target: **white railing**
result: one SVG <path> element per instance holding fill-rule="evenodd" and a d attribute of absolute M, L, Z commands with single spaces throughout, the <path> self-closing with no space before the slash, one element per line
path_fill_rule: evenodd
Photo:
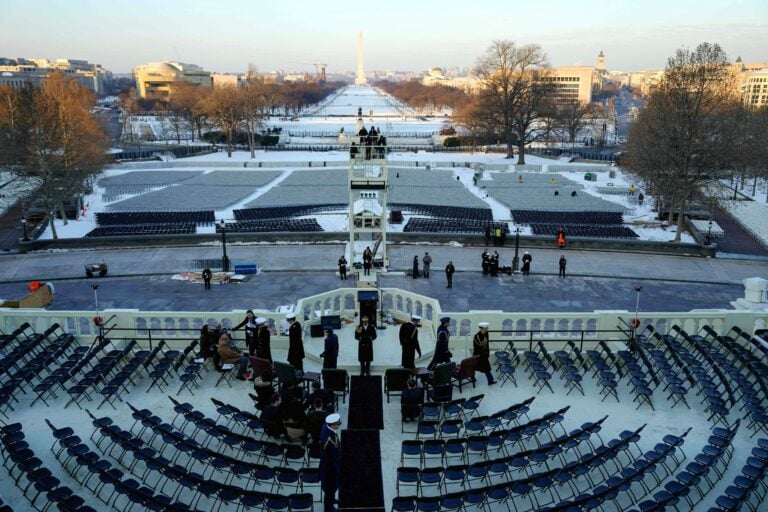
<path fill-rule="evenodd" d="M 439 317 L 451 316 L 452 345 L 468 347 L 480 321 L 489 322 L 495 341 L 535 342 L 540 340 L 564 342 L 568 340 L 589 343 L 600 340 L 617 341 L 624 339 L 621 331 L 635 315 L 627 310 L 596 311 L 589 313 L 521 313 L 497 311 L 444 312 L 437 299 L 394 288 L 378 289 L 382 297 L 378 307 L 384 314 L 401 321 L 415 314 L 422 317 L 422 331 L 434 338 Z M 144 346 L 163 338 L 170 346 L 179 347 L 198 337 L 201 325 L 220 323 L 229 329 L 245 318 L 245 310 L 221 312 L 152 311 L 109 309 L 98 312 L 111 328 L 107 336 L 114 339 L 136 339 Z M 667 332 L 674 324 L 692 334 L 699 332 L 705 324 L 720 332 L 725 332 L 735 325 L 749 333 L 768 326 L 768 311 L 751 311 L 712 309 L 686 312 L 639 312 L 642 325 L 652 325 L 658 332 Z M 6 334 L 28 321 L 36 332 L 41 332 L 54 323 L 59 323 L 64 330 L 77 336 L 81 343 L 90 343 L 97 334 L 93 321 L 94 311 L 56 311 L 0 308 L 0 329 Z M 337 315 L 354 323 L 357 312 L 357 288 L 340 288 L 298 300 L 294 308 L 306 331 L 324 315 Z M 287 337 L 281 333 L 285 312 L 254 310 L 255 315 L 266 318 L 274 334 L 272 341 L 274 348 L 287 348 Z"/>

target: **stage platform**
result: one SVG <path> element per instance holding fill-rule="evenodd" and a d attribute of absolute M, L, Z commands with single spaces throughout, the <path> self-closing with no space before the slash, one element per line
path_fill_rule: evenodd
<path fill-rule="evenodd" d="M 377 338 L 374 342 L 374 358 L 372 364 L 372 371 L 383 371 L 387 368 L 400 366 L 401 358 L 401 349 L 399 341 L 399 333 L 400 325 L 386 325 L 386 329 L 378 329 Z M 338 367 L 353 371 L 359 368 L 357 356 L 357 342 L 354 337 L 354 330 L 357 324 L 342 324 L 342 328 L 334 331 L 338 335 L 340 345 L 338 361 Z M 305 326 L 303 339 L 306 357 L 322 365 L 322 360 L 319 356 L 324 348 L 324 337 L 311 338 L 309 327 Z M 435 339 L 433 335 L 425 329 L 419 329 L 419 341 L 422 351 L 422 357 L 416 359 L 416 366 L 426 366 L 430 360 L 434 351 Z"/>

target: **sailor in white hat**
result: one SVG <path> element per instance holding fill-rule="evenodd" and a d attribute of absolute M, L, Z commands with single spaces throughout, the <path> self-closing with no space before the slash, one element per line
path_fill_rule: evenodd
<path fill-rule="evenodd" d="M 401 366 L 405 368 L 415 369 L 415 352 L 421 357 L 421 350 L 418 338 L 418 323 L 421 317 L 417 315 L 412 315 L 410 321 L 402 324 L 399 333 L 399 338 L 401 346 Z"/>
<path fill-rule="evenodd" d="M 491 371 L 490 359 L 490 343 L 488 331 L 489 327 L 489 322 L 478 322 L 479 331 L 475 335 L 473 339 L 473 356 L 480 356 L 475 370 L 485 373 L 489 385 L 496 384 Z"/>
<path fill-rule="evenodd" d="M 340 464 L 340 439 L 337 431 L 341 424 L 341 419 L 339 414 L 335 413 L 327 416 L 324 424 L 321 430 L 320 441 L 320 445 L 322 449 L 319 467 L 321 482 L 321 487 L 324 493 L 324 511 L 333 511 L 334 507 L 335 495 L 338 489 L 339 484 Z"/>
<path fill-rule="evenodd" d="M 271 342 L 271 333 L 266 318 L 258 317 L 256 319 L 257 328 L 256 351 L 257 358 L 258 357 L 272 361 L 270 344 Z"/>
<path fill-rule="evenodd" d="M 303 372 L 303 360 L 305 356 L 305 353 L 302 340 L 302 327 L 300 323 L 296 321 L 296 314 L 292 312 L 286 315 L 286 319 L 289 324 L 288 330 L 289 342 L 289 346 L 287 359 L 289 364 L 293 366 L 295 370 Z"/>

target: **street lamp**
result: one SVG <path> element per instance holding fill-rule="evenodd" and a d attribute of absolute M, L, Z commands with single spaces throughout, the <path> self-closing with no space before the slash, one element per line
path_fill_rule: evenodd
<path fill-rule="evenodd" d="M 706 245 L 710 245 L 711 241 L 710 243 L 711 238 L 712 226 L 713 224 L 711 218 L 708 223 L 708 230 L 706 238 Z"/>
<path fill-rule="evenodd" d="M 222 262 L 222 272 L 229 272 L 230 263 L 229 259 L 227 255 L 226 244 L 226 224 L 223 218 L 219 224 L 220 230 L 221 228 L 223 253 Z"/>
<path fill-rule="evenodd" d="M 639 309 L 640 295 L 642 290 L 642 286 L 635 286 L 636 296 L 636 305 L 634 318 L 632 319 L 631 324 L 632 329 L 629 346 L 630 352 L 634 354 L 637 352 L 637 340 L 636 342 L 637 330 L 640 326 L 639 313 Z"/>
<path fill-rule="evenodd" d="M 519 267 L 519 259 L 518 257 L 519 251 L 520 227 L 515 225 L 515 252 L 513 260 L 513 274 L 517 272 Z"/>
<path fill-rule="evenodd" d="M 21 218 L 21 222 L 23 229 L 23 237 L 22 241 L 26 242 L 30 241 L 27 231 L 27 222 L 26 218 Z"/>

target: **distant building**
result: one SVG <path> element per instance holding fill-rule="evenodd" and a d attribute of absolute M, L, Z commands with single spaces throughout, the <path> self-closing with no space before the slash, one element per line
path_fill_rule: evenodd
<path fill-rule="evenodd" d="M 742 98 L 744 105 L 755 108 L 768 106 L 768 65 L 767 67 L 757 70 L 744 72 L 740 82 Z"/>
<path fill-rule="evenodd" d="M 477 92 L 483 84 L 477 77 L 472 75 L 460 76 L 446 76 L 442 68 L 438 67 L 432 67 L 422 79 L 422 84 L 428 86 L 440 86 L 453 87 L 464 91 L 469 94 Z"/>
<path fill-rule="evenodd" d="M 212 87 L 240 87 L 244 84 L 245 80 L 245 76 L 243 75 L 225 73 L 227 74 L 215 73 L 211 73 Z"/>
<path fill-rule="evenodd" d="M 133 72 L 136 83 L 137 95 L 143 98 L 149 98 L 168 99 L 172 96 L 174 84 L 180 82 L 186 82 L 196 86 L 207 87 L 212 87 L 213 81 L 210 72 L 206 71 L 201 67 L 193 64 L 164 61 L 159 62 L 151 62 L 134 68 Z"/>
<path fill-rule="evenodd" d="M 112 79 L 112 73 L 98 64 L 92 64 L 85 60 L 75 59 L 58 59 L 51 61 L 46 59 L 6 58 L 0 58 L 0 86 L 8 86 L 18 89 L 27 84 L 38 86 L 54 72 L 59 72 L 72 79 L 97 94 L 104 94 L 106 86 Z"/>
<path fill-rule="evenodd" d="M 552 84 L 554 89 L 553 96 L 555 102 L 562 103 L 577 101 L 582 104 L 587 104 L 591 103 L 593 94 L 601 89 L 602 85 L 602 79 L 600 74 L 596 72 L 596 68 L 589 66 L 569 66 L 550 69 L 549 74 L 542 79 Z"/>

